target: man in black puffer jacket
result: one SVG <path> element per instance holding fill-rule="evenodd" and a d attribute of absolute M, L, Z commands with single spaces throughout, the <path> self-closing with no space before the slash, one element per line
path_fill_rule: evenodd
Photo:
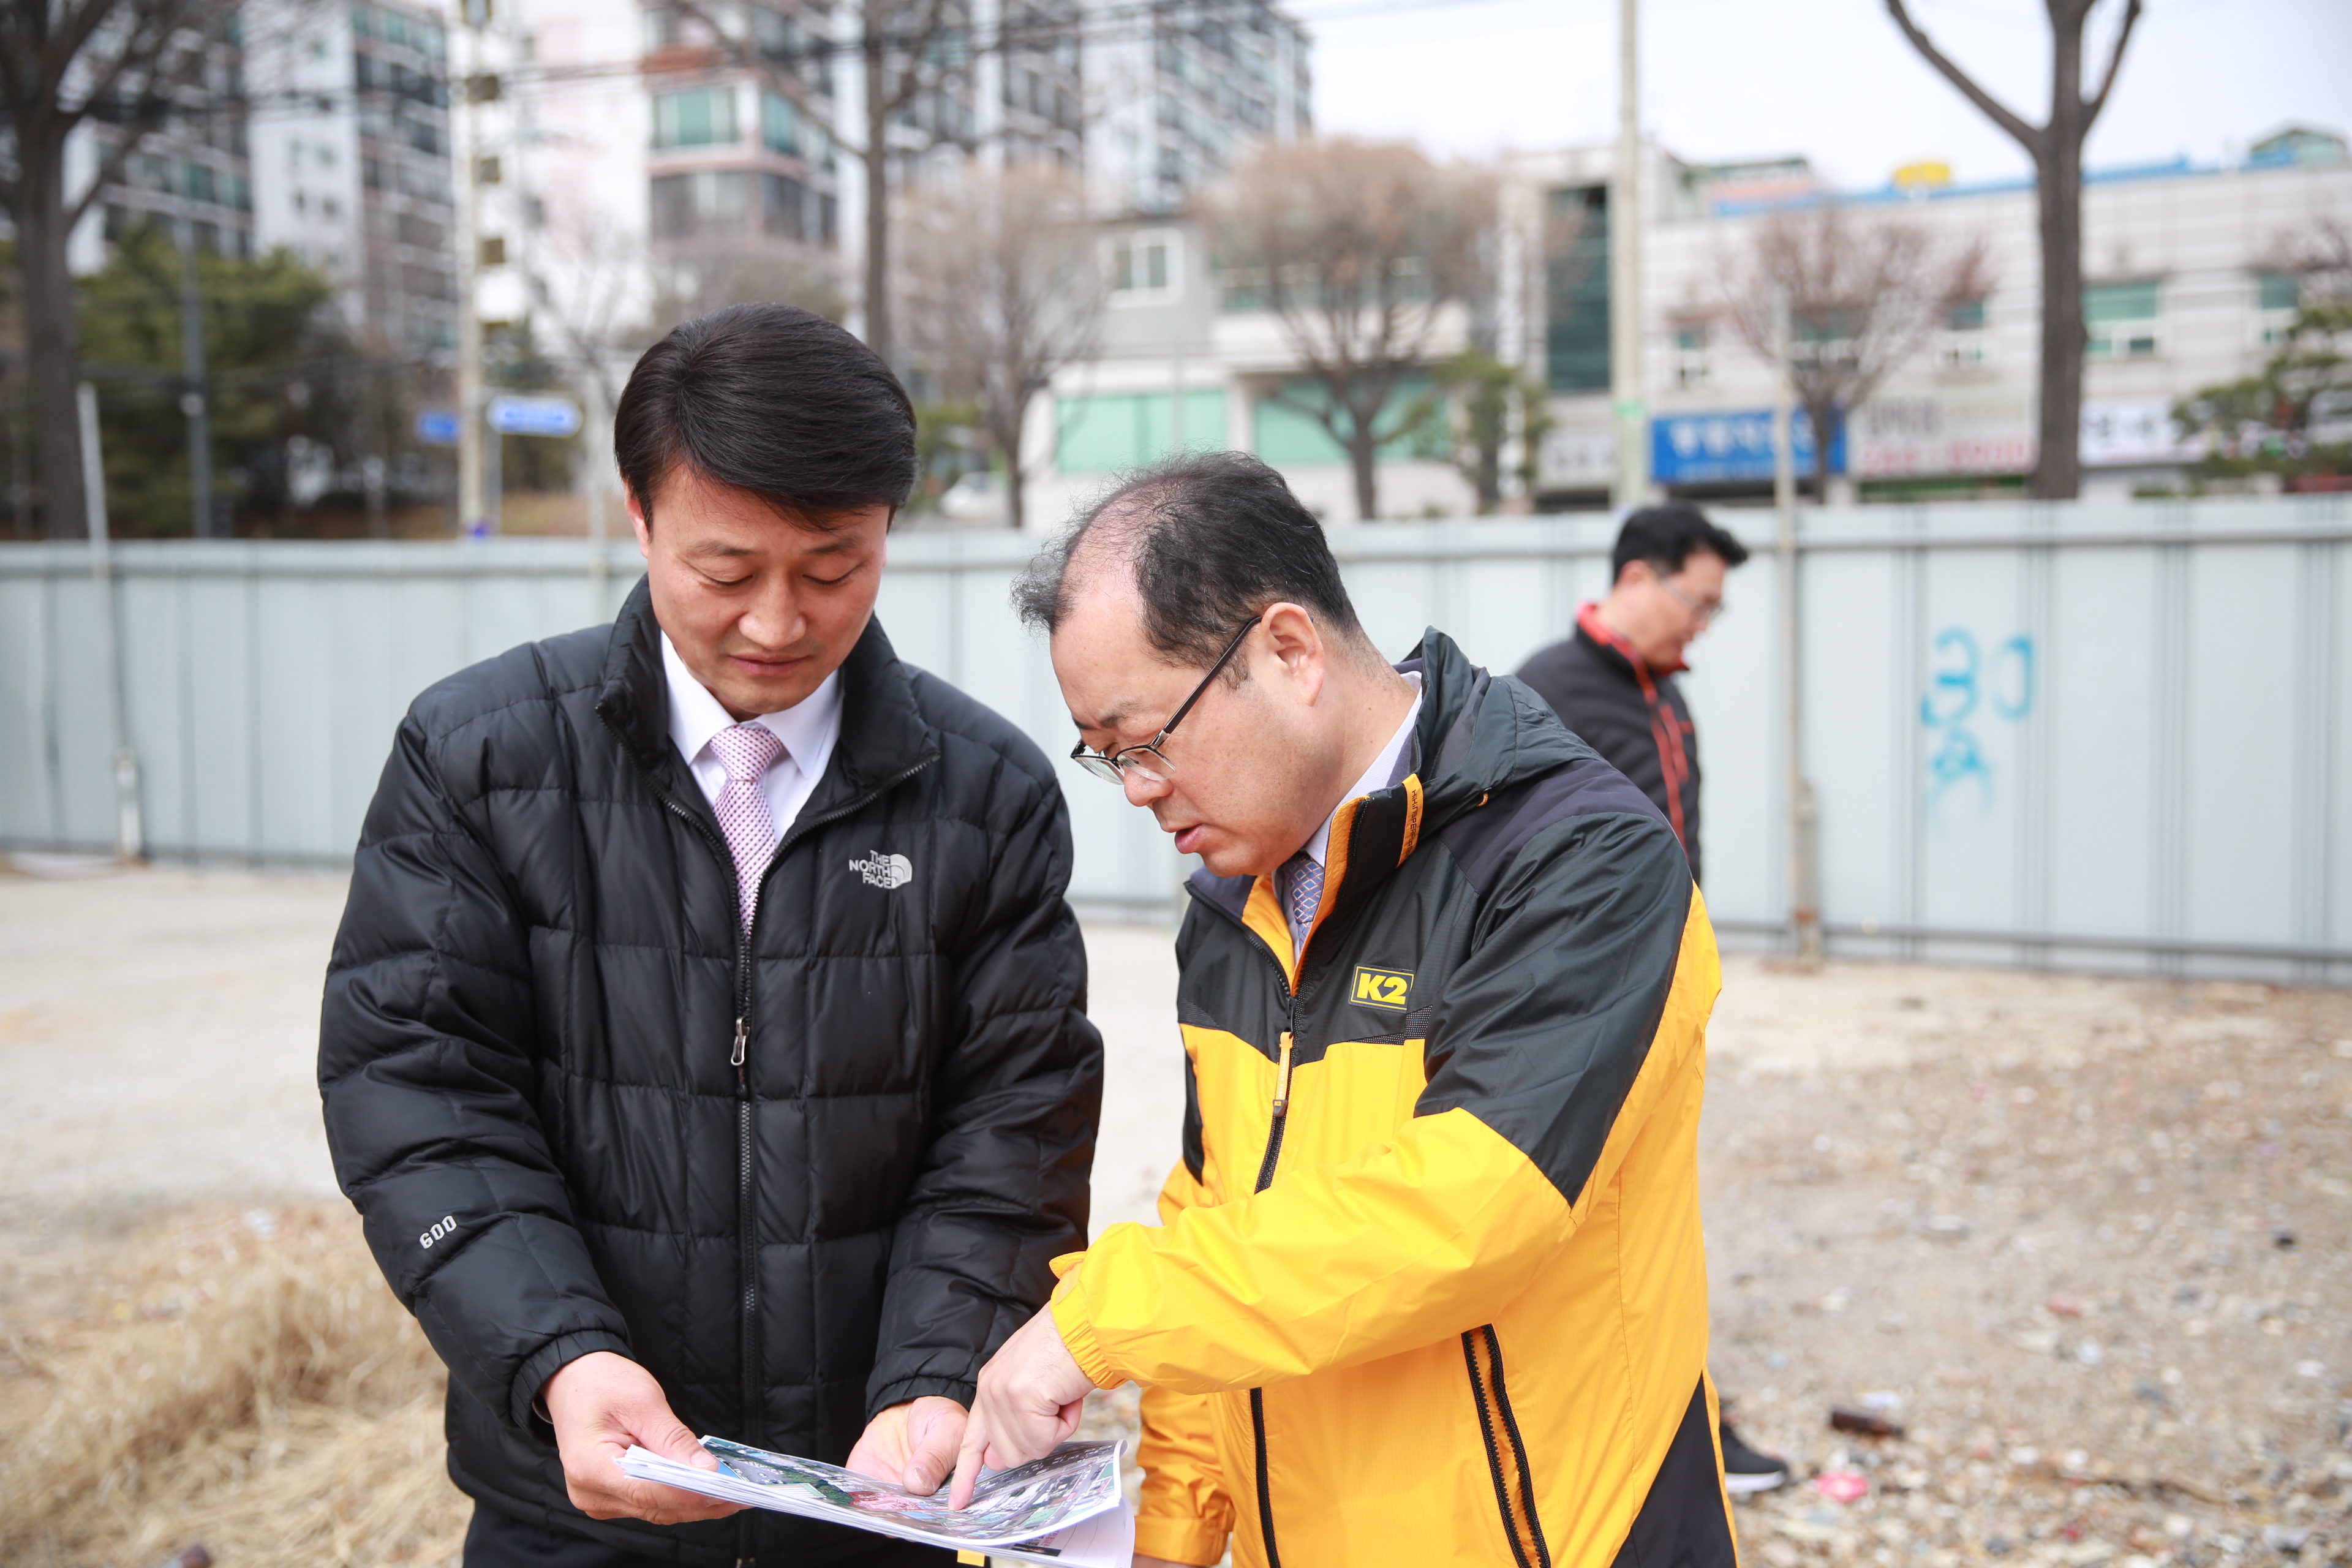
<path fill-rule="evenodd" d="M 949 1559 L 881 1538 L 626 1480 L 611 1460 L 633 1442 L 689 1460 L 705 1433 L 842 1463 L 929 1490 L 951 1465 L 979 1367 L 1051 1292 L 1050 1258 L 1084 1247 L 1102 1052 L 1085 1012 L 1084 949 L 1064 894 L 1071 863 L 1066 806 L 1045 758 L 1010 723 L 898 659 L 872 616 L 887 528 L 915 474 L 912 411 L 890 371 L 849 335 L 803 310 L 735 306 L 677 329 L 639 363 L 615 418 L 616 450 L 648 573 L 613 625 L 522 647 L 440 682 L 411 707 L 366 818 L 327 983 L 319 1066 L 331 1154 L 385 1275 L 449 1366 L 449 1473 L 477 1502 L 467 1567 L 894 1563 Z"/>

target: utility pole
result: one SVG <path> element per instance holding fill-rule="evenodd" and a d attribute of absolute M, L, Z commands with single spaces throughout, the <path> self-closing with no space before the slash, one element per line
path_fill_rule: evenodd
<path fill-rule="evenodd" d="M 464 538 L 487 521 L 484 411 L 482 395 L 482 337 L 477 297 L 477 271 L 479 258 L 475 100 L 482 72 L 481 28 L 488 20 L 489 0 L 465 0 L 451 35 L 453 76 L 450 122 L 456 169 L 455 216 L 458 304 L 457 400 L 459 420 L 457 456 L 457 532 Z"/>
<path fill-rule="evenodd" d="M 1817 799 L 1805 766 L 1802 723 L 1801 605 L 1796 530 L 1790 301 L 1785 287 L 1774 285 L 1770 295 L 1774 380 L 1772 416 L 1780 675 L 1783 699 L 1784 791 L 1788 804 L 1790 923 L 1801 965 L 1816 969 L 1824 958 L 1819 905 Z"/>
<path fill-rule="evenodd" d="M 142 859 L 145 855 L 138 756 L 131 737 L 117 598 L 113 574 L 96 390 L 87 380 L 77 385 L 77 415 L 81 445 L 87 526 L 103 664 L 101 679 L 109 716 L 109 732 L 112 746 L 111 771 L 115 792 L 117 858 L 126 864 Z"/>
<path fill-rule="evenodd" d="M 1612 501 L 1620 513 L 1645 504 L 1650 486 L 1647 421 L 1641 363 L 1642 335 L 1641 313 L 1642 163 L 1638 93 L 1638 0 L 1621 0 L 1621 97 L 1619 131 L 1609 197 L 1610 281 L 1612 397 L 1616 435 L 1616 475 Z"/>
<path fill-rule="evenodd" d="M 182 264 L 181 307 L 184 388 L 178 402 L 185 419 L 192 491 L 192 536 L 200 539 L 212 537 L 215 531 L 214 481 L 208 406 L 208 379 L 199 266 L 193 215 L 184 215 L 178 226 Z"/>

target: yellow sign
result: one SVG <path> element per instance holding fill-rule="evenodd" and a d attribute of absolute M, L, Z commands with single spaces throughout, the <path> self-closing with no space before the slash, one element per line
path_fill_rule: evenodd
<path fill-rule="evenodd" d="M 1407 1009 L 1413 975 L 1409 972 L 1359 966 L 1354 972 L 1351 1001 L 1359 1005 L 1402 1013 Z"/>
<path fill-rule="evenodd" d="M 1924 160 L 1898 167 L 1893 174 L 1892 184 L 1904 191 L 1938 189 L 1951 185 L 1952 169 L 1948 163 L 1938 160 Z"/>

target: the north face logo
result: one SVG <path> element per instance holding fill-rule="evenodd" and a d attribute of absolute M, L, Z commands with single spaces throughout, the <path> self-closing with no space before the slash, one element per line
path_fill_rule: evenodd
<path fill-rule="evenodd" d="M 910 860 L 905 855 L 871 851 L 865 858 L 849 861 L 849 868 L 859 874 L 867 885 L 887 889 L 894 889 L 910 883 L 915 874 Z"/>

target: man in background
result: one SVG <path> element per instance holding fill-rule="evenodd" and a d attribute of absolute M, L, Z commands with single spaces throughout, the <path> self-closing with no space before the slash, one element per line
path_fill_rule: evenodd
<path fill-rule="evenodd" d="M 1724 610 L 1727 572 L 1748 560 L 1748 548 L 1686 501 L 1635 510 L 1623 523 L 1612 552 L 1612 586 L 1606 599 L 1581 606 L 1573 636 L 1536 652 L 1517 676 L 1541 695 L 1565 724 L 1643 791 L 1666 817 L 1683 845 L 1694 881 L 1701 879 L 1700 771 L 1695 725 L 1674 676 L 1686 668 L 1685 651 Z M 1771 1489 L 1786 1483 L 1786 1465 L 1747 1446 L 1726 1420 L 1719 1434 L 1728 1489 L 1742 1493 Z"/>

